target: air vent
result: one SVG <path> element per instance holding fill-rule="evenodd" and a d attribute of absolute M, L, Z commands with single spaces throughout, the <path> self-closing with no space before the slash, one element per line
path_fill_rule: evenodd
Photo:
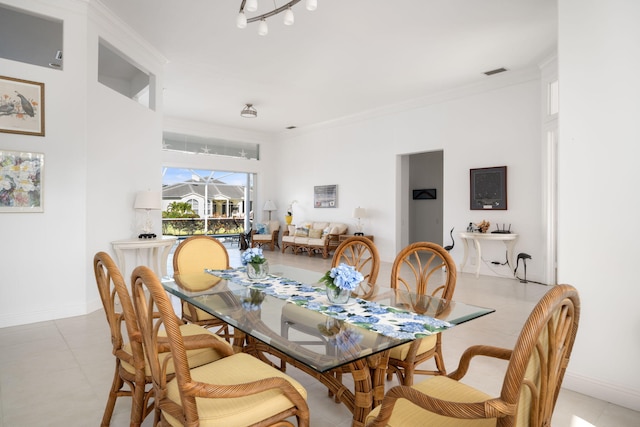
<path fill-rule="evenodd" d="M 489 76 L 500 73 L 505 72 L 508 70 L 505 68 L 499 68 L 497 69 L 491 70 L 483 73 L 488 76 Z"/>

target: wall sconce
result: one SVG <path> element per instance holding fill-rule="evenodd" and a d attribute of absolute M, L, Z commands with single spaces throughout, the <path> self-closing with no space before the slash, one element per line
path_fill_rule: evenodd
<path fill-rule="evenodd" d="M 146 210 L 146 216 L 142 232 L 138 237 L 141 238 L 153 238 L 158 237 L 153 232 L 153 223 L 150 214 L 151 210 L 162 210 L 162 200 L 160 192 L 148 191 L 137 192 L 134 204 L 134 210 Z"/>

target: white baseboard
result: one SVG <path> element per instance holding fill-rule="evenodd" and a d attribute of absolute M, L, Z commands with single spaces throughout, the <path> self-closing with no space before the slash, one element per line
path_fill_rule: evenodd
<path fill-rule="evenodd" d="M 566 373 L 561 387 L 586 395 L 620 406 L 631 409 L 636 411 L 640 411 L 640 389 L 631 389 L 614 384 L 605 382 L 588 377 L 586 377 L 566 372 Z"/>

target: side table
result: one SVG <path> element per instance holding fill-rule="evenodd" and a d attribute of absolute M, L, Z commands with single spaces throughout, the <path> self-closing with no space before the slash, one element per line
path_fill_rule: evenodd
<path fill-rule="evenodd" d="M 352 234 L 341 234 L 343 235 L 339 235 L 339 242 L 341 242 L 349 238 L 354 237 L 354 235 Z M 372 235 L 365 235 L 360 237 L 365 237 L 371 240 L 372 241 L 374 241 L 374 236 Z"/>
<path fill-rule="evenodd" d="M 119 269 L 125 278 L 128 273 L 126 272 L 125 255 L 124 251 L 135 251 L 136 261 L 143 251 L 146 252 L 146 265 L 150 267 L 159 277 L 167 276 L 167 268 L 168 256 L 172 247 L 177 240 L 176 236 L 162 236 L 161 238 L 147 239 L 131 239 L 112 241 L 111 243 L 117 256 Z"/>

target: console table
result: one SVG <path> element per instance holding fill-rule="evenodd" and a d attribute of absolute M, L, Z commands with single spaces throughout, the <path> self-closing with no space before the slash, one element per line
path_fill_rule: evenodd
<path fill-rule="evenodd" d="M 342 242 L 350 238 L 355 236 L 352 234 L 342 234 L 340 235 L 339 236 L 339 242 Z M 364 235 L 360 237 L 365 237 L 372 241 L 374 241 L 374 236 L 372 235 Z"/>
<path fill-rule="evenodd" d="M 162 236 L 161 238 L 147 239 L 133 239 L 119 240 L 111 242 L 116 254 L 119 268 L 123 276 L 127 277 L 124 251 L 128 250 L 135 251 L 136 261 L 144 250 L 146 253 L 146 265 L 150 267 L 159 277 L 167 276 L 167 268 L 168 256 L 172 247 L 178 238 L 174 236 Z"/>
<path fill-rule="evenodd" d="M 469 241 L 473 241 L 477 255 L 476 270 L 475 275 L 478 279 L 480 268 L 480 261 L 482 258 L 482 243 L 489 241 L 502 241 L 506 247 L 507 253 L 507 260 L 508 264 L 513 271 L 514 264 L 513 253 L 513 249 L 518 238 L 518 234 L 512 233 L 491 233 L 469 232 L 461 232 L 460 235 L 464 245 L 464 255 L 460 270 L 462 272 L 466 264 L 468 257 L 469 245 Z"/>

